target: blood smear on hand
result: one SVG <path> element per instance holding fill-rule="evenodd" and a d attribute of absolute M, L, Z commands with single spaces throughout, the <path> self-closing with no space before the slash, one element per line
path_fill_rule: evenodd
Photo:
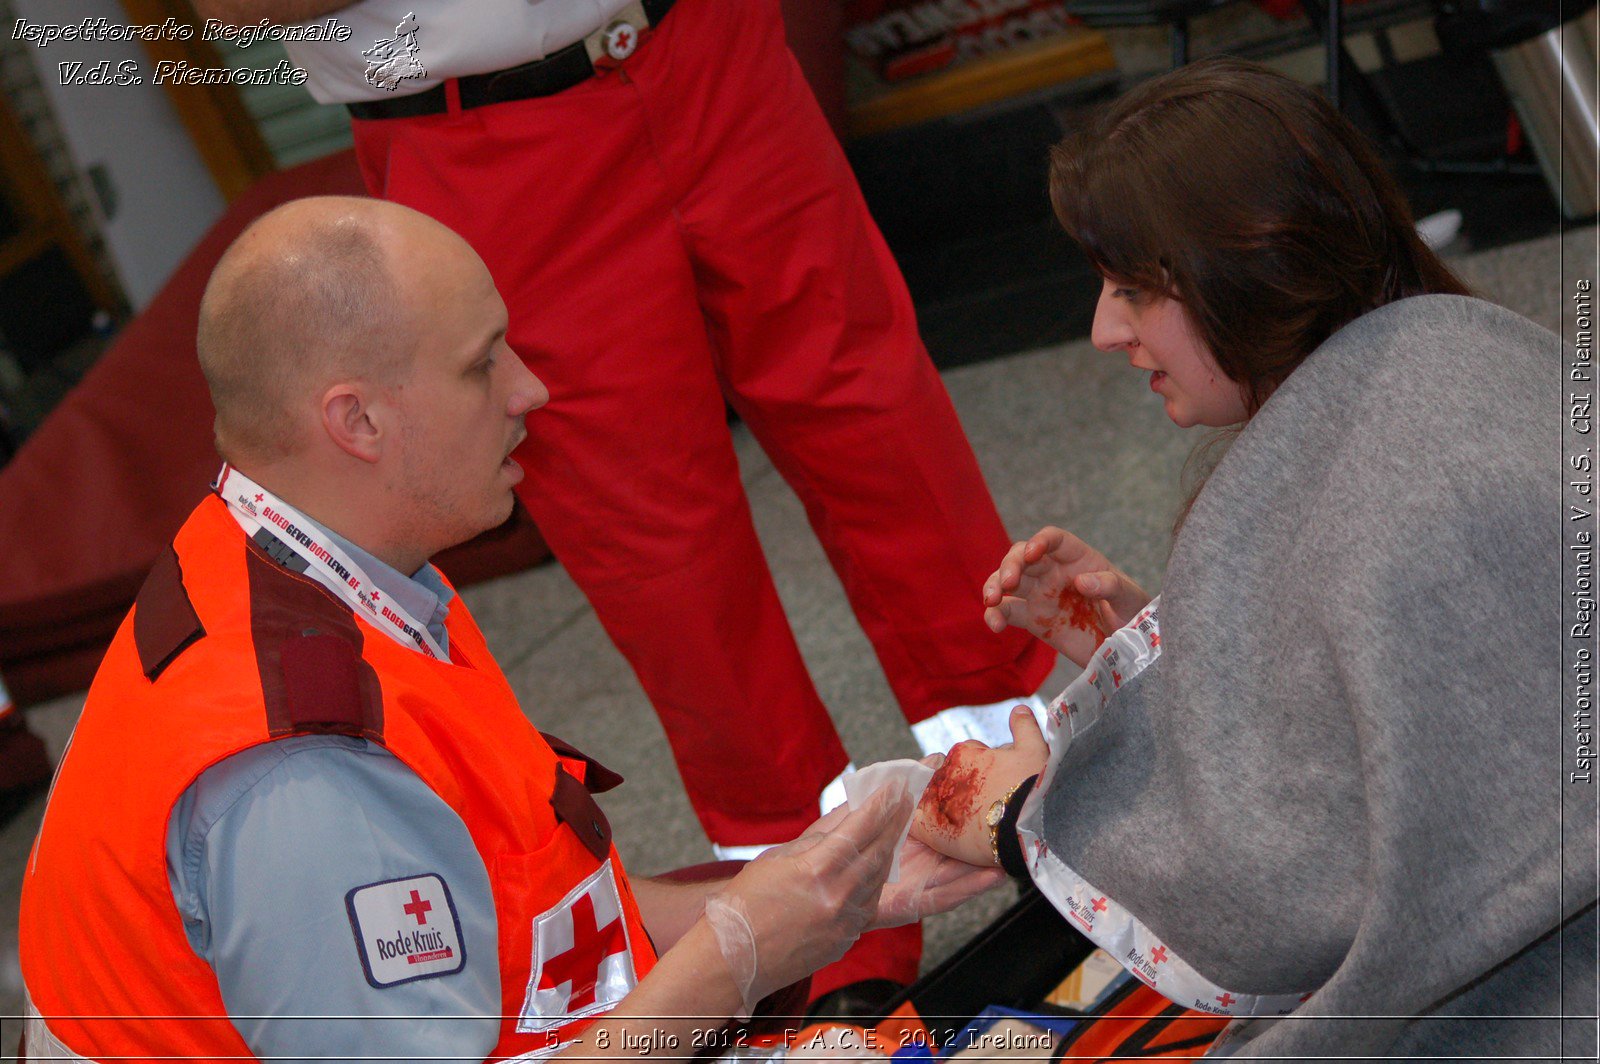
<path fill-rule="evenodd" d="M 1100 624 L 1098 616 L 1092 603 L 1069 584 L 1058 595 L 1058 605 L 1072 627 L 1081 631 L 1092 632 L 1096 638 L 1096 649 L 1105 641 L 1106 635 Z"/>
<path fill-rule="evenodd" d="M 935 773 L 923 794 L 920 805 L 926 810 L 933 828 L 953 838 L 959 837 L 968 821 L 975 815 L 979 797 L 982 791 L 983 778 L 976 768 L 965 764 L 964 751 L 960 746 L 952 750 L 944 765 Z"/>

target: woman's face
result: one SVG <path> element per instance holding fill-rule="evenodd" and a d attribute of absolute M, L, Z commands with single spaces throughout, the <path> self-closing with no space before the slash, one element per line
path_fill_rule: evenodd
<path fill-rule="evenodd" d="M 1225 376 L 1198 335 L 1182 302 L 1143 289 L 1121 286 L 1106 278 L 1099 298 L 1090 339 L 1102 351 L 1126 350 L 1132 367 L 1150 372 L 1150 388 L 1163 398 L 1167 416 L 1180 427 L 1233 425 L 1246 420 L 1248 414 L 1243 387 Z"/>

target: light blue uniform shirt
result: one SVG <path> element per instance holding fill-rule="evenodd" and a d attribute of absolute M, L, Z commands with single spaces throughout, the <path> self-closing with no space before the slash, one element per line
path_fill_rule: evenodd
<path fill-rule="evenodd" d="M 377 744 L 342 736 L 298 736 L 258 745 L 210 767 L 180 796 L 168 825 L 167 872 L 190 945 L 214 970 L 231 1020 L 255 1055 L 278 1060 L 484 1060 L 499 1037 L 500 988 L 496 920 L 488 873 L 464 823 L 415 773 Z M 459 924 L 464 966 L 458 971 L 380 988 L 369 983 L 346 906 L 347 894 L 365 885 L 433 874 L 444 880 Z M 409 578 L 328 530 L 321 529 L 353 556 L 383 593 L 426 622 L 430 633 L 446 646 L 445 619 L 453 594 L 430 564 Z"/>

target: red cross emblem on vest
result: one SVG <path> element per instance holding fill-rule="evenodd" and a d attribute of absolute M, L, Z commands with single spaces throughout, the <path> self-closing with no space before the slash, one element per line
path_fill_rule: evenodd
<path fill-rule="evenodd" d="M 534 921 L 534 964 L 517 1030 L 541 1033 L 610 1008 L 636 984 L 634 961 L 615 873 L 609 860 Z"/>
<path fill-rule="evenodd" d="M 579 1011 L 592 1005 L 596 1002 L 597 975 L 604 960 L 627 951 L 626 935 L 621 915 L 614 916 L 603 928 L 597 926 L 594 899 L 586 893 L 574 902 L 571 912 L 574 944 L 558 955 L 546 959 L 541 967 L 538 988 L 542 990 L 557 990 L 565 984 L 569 987 L 567 1004 L 569 1011 Z"/>

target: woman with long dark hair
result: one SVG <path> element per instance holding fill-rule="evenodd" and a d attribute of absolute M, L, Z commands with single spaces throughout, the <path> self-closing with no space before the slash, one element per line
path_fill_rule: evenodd
<path fill-rule="evenodd" d="M 1058 216 L 1103 278 L 1092 341 L 1145 373 L 1176 425 L 1227 428 L 1230 447 L 1186 505 L 1157 602 L 1093 548 L 1052 527 L 1013 547 L 983 590 L 989 627 L 1022 626 L 1086 668 L 1051 709 L 1047 740 L 1024 709 L 1013 717 L 1013 745 L 955 747 L 920 806 L 916 834 L 944 851 L 1033 878 L 1065 917 L 1177 1004 L 1238 1017 L 1218 1050 L 1248 1056 L 1556 1054 L 1559 1016 L 1561 951 L 1592 977 L 1594 896 L 1593 862 L 1563 871 L 1561 848 L 1562 743 L 1559 449 L 1560 342 L 1544 328 L 1475 298 L 1419 239 L 1403 199 L 1366 142 L 1316 91 L 1248 63 L 1212 59 L 1160 76 L 1126 95 L 1053 151 L 1050 186 Z"/>

